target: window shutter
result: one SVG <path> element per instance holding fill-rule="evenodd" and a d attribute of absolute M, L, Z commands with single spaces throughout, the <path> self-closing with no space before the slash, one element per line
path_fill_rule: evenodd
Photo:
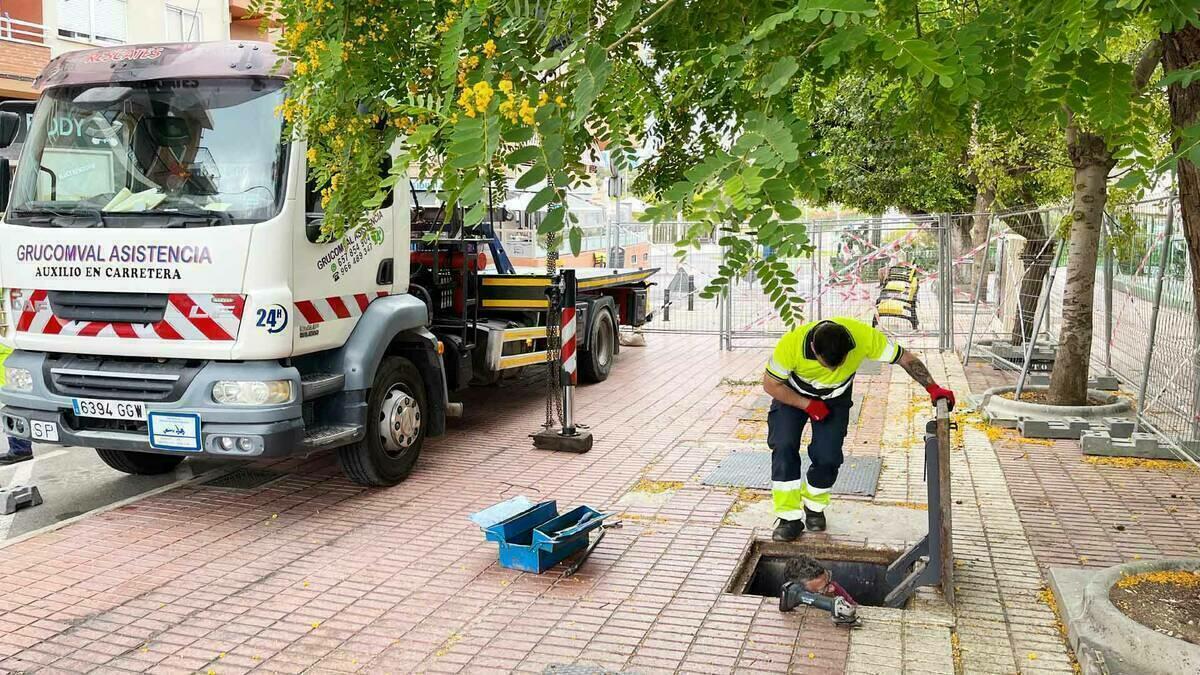
<path fill-rule="evenodd" d="M 126 0 L 93 0 L 96 6 L 95 15 L 96 22 L 94 39 L 98 41 L 120 43 L 125 42 L 127 37 L 126 28 Z"/>
<path fill-rule="evenodd" d="M 90 36 L 91 31 L 90 22 L 90 0 L 58 0 L 58 22 L 60 31 L 70 34 L 75 34 L 81 37 Z"/>

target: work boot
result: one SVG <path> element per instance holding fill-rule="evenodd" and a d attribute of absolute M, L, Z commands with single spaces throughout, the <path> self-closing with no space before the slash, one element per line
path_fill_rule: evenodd
<path fill-rule="evenodd" d="M 4 449 L 0 447 L 0 465 L 12 464 L 33 459 L 30 441 L 27 440 L 8 437 L 7 442 L 8 448 Z M 0 439 L 0 445 L 4 442 Z"/>
<path fill-rule="evenodd" d="M 803 533 L 805 526 L 803 520 L 788 520 L 780 519 L 772 534 L 772 540 L 782 542 L 790 542 L 799 539 Z"/>
<path fill-rule="evenodd" d="M 826 530 L 826 519 L 824 513 L 811 510 L 804 506 L 806 517 L 807 528 L 812 531 L 819 532 Z"/>

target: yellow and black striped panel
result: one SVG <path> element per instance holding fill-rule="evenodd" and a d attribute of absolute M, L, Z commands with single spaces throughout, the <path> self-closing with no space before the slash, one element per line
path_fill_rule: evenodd
<path fill-rule="evenodd" d="M 536 310 L 548 310 L 548 300 L 546 292 L 551 282 L 550 277 L 529 275 L 491 275 L 481 277 L 481 293 L 482 309 Z"/>

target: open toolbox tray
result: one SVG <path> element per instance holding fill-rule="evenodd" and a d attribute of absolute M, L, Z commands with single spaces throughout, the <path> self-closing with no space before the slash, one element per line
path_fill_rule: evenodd
<path fill-rule="evenodd" d="M 580 506 L 560 515 L 554 500 L 535 503 L 524 497 L 515 497 L 472 515 L 470 519 L 483 529 L 487 540 L 497 542 L 499 549 L 499 561 L 502 566 L 528 572 L 541 573 L 587 546 L 589 533 L 600 526 L 605 518 L 612 516 L 586 506 Z"/>

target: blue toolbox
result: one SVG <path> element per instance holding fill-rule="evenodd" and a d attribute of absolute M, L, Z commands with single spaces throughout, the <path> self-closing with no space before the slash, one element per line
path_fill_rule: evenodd
<path fill-rule="evenodd" d="M 560 515 L 554 500 L 535 503 L 524 497 L 515 497 L 472 515 L 470 519 L 484 530 L 486 540 L 497 542 L 499 547 L 499 562 L 503 567 L 537 573 L 542 573 L 568 557 L 588 547 L 590 531 L 600 528 L 604 519 L 612 515 L 600 512 L 587 506 L 580 506 Z"/>

